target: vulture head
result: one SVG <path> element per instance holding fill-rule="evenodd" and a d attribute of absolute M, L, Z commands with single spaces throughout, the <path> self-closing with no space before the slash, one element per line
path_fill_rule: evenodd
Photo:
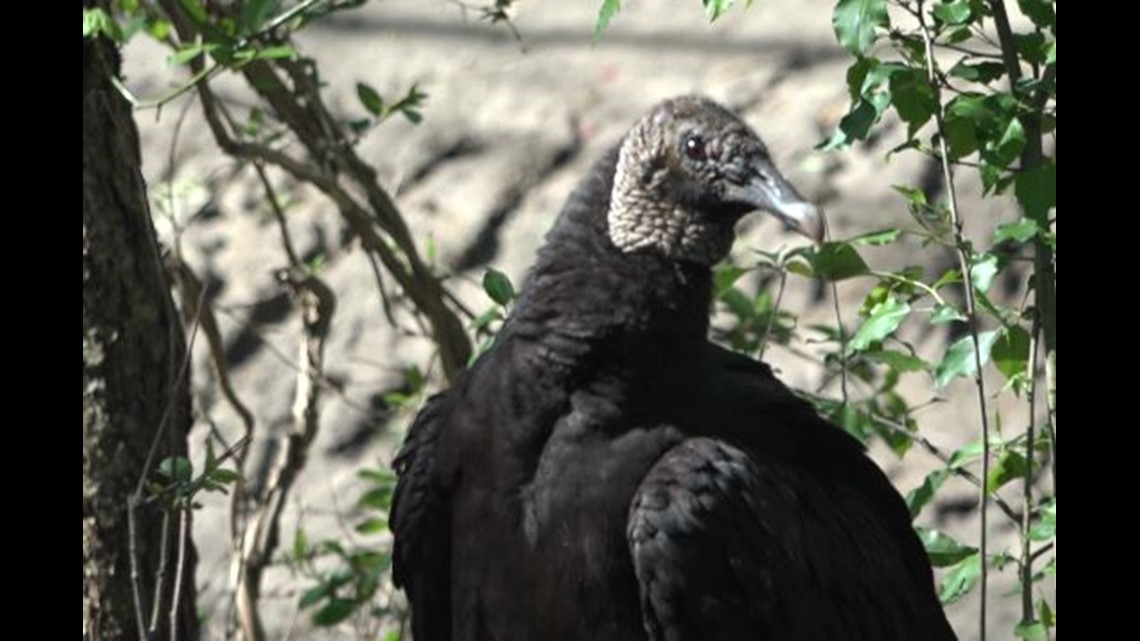
<path fill-rule="evenodd" d="M 824 227 L 821 211 L 803 199 L 777 169 L 760 137 L 735 115 L 705 97 L 685 96 L 662 102 L 635 125 L 621 144 L 607 218 L 608 232 L 613 243 L 623 252 L 656 251 L 670 258 L 712 265 L 724 258 L 731 247 L 735 223 L 746 213 L 759 210 L 774 214 L 793 229 L 818 241 L 822 238 Z"/>

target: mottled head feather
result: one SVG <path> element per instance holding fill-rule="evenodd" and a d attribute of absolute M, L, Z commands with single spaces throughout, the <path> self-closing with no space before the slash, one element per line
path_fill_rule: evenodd
<path fill-rule="evenodd" d="M 705 97 L 685 96 L 666 101 L 656 106 L 634 126 L 624 139 L 619 152 L 608 219 L 609 234 L 615 245 L 624 252 L 657 251 L 670 258 L 712 265 L 723 258 L 731 247 L 734 226 L 738 218 L 755 207 L 724 200 L 728 180 L 745 175 L 753 158 L 768 156 L 764 144 L 751 128 L 728 110 Z"/>

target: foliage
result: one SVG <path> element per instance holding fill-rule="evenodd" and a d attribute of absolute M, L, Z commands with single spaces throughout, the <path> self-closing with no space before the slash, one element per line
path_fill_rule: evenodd
<path fill-rule="evenodd" d="M 312 622 L 318 626 L 334 626 L 357 614 L 362 628 L 360 638 L 377 638 L 380 626 L 389 621 L 400 621 L 403 615 L 402 608 L 385 588 L 391 564 L 391 552 L 384 539 L 388 528 L 387 520 L 396 480 L 395 475 L 383 465 L 360 470 L 359 476 L 367 486 L 357 501 L 356 509 L 360 516 L 351 533 L 346 533 L 343 539 L 330 538 L 317 542 L 310 542 L 303 527 L 296 528 L 286 563 L 296 572 L 305 577 L 310 585 L 302 593 L 298 601 L 300 608 L 310 610 Z"/>

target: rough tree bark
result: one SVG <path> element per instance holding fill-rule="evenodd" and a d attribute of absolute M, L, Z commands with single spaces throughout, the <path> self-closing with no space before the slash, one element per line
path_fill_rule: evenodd
<path fill-rule="evenodd" d="M 114 89 L 109 79 L 120 71 L 116 45 L 102 38 L 84 40 L 83 67 L 83 639 L 93 641 L 137 640 L 142 635 L 158 639 L 196 637 L 193 546 L 178 564 L 178 515 L 166 520 L 155 505 L 142 505 L 135 510 L 135 536 L 129 534 L 128 504 L 150 456 L 152 466 L 166 457 L 185 454 L 190 408 L 186 380 L 179 376 L 187 349 L 160 260 L 141 173 L 138 136 L 129 105 Z M 182 579 L 176 614 L 172 615 L 173 583 L 180 574 Z M 132 540 L 137 566 L 132 579 Z"/>

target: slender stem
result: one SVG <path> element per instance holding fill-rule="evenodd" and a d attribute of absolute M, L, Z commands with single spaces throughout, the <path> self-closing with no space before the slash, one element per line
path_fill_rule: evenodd
<path fill-rule="evenodd" d="M 269 180 L 262 161 L 257 160 L 252 163 L 269 202 L 271 209 L 278 224 L 281 235 L 282 245 L 291 266 L 300 268 L 301 262 L 295 249 L 289 231 L 285 215 L 275 190 Z"/>
<path fill-rule="evenodd" d="M 954 230 L 960 269 L 963 277 L 969 330 L 974 349 L 975 378 L 983 444 L 980 497 L 979 551 L 981 562 L 979 581 L 979 641 L 986 641 L 987 592 L 988 572 L 987 562 L 988 546 L 988 517 L 989 494 L 984 481 L 989 478 L 990 459 L 989 422 L 979 337 L 975 293 L 970 267 L 970 256 L 959 209 L 950 156 L 946 142 L 946 136 L 944 104 L 938 99 L 935 115 L 939 137 L 938 143 L 944 181 L 948 197 L 951 220 Z M 933 48 L 933 38 L 924 11 L 923 0 L 919 0 L 917 16 L 924 41 L 928 78 L 933 86 L 940 87 Z"/>
<path fill-rule="evenodd" d="M 911 279 L 894 273 L 877 271 L 873 271 L 869 273 L 881 279 L 895 280 L 901 283 L 913 286 L 923 290 L 940 305 L 946 305 L 945 301 L 935 289 L 921 280 Z"/>
<path fill-rule="evenodd" d="M 170 641 L 178 641 L 179 637 L 178 633 L 180 622 L 180 611 L 179 611 L 182 587 L 185 580 L 186 556 L 189 545 L 189 517 L 190 505 L 185 505 L 179 511 L 179 532 L 177 552 L 177 559 L 170 612 Z"/>
<path fill-rule="evenodd" d="M 167 570 L 169 563 L 170 515 L 170 510 L 163 510 L 160 538 L 160 548 L 159 566 L 155 574 L 154 599 L 152 603 L 151 616 L 148 629 L 150 634 L 155 634 L 158 628 Z"/>
<path fill-rule="evenodd" d="M 1022 515 L 1020 531 L 1022 559 L 1020 565 L 1021 579 L 1022 623 L 1027 624 L 1034 620 L 1032 596 L 1033 557 L 1031 549 L 1030 532 L 1032 523 L 1033 505 L 1032 483 L 1035 455 L 1036 364 L 1038 351 L 1037 323 L 1035 320 L 1026 370 L 1029 387 L 1027 392 L 1028 418 L 1028 425 L 1026 433 L 1025 456 L 1028 467 L 1023 480 Z"/>
<path fill-rule="evenodd" d="M 128 540 L 128 548 L 132 593 L 138 636 L 139 640 L 148 638 L 146 626 L 145 611 L 143 600 L 139 562 L 137 524 L 136 510 L 141 500 L 138 495 L 133 494 L 127 498 Z"/>

